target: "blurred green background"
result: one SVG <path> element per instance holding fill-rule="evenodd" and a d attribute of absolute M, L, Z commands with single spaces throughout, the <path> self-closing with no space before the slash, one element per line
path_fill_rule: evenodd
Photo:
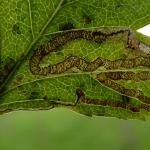
<path fill-rule="evenodd" d="M 116 118 L 96 117 L 92 117 L 92 118 L 78 114 L 67 109 L 60 108 L 47 111 L 29 112 L 21 111 L 9 113 L 4 115 L 0 116 L 0 150 L 150 150 L 150 117 L 144 122 L 137 120 L 121 120 Z"/>

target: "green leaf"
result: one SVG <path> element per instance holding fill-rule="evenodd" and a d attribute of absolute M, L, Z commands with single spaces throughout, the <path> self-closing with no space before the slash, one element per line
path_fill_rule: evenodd
<path fill-rule="evenodd" d="M 139 119 L 144 120 L 146 114 L 148 114 L 150 109 L 150 96 L 149 92 L 150 82 L 149 68 L 150 64 L 150 38 L 142 35 L 136 32 L 137 29 L 150 23 L 150 4 L 149 0 L 125 0 L 121 1 L 117 0 L 97 0 L 93 1 L 89 0 L 43 0 L 39 1 L 33 0 L 14 0 L 12 1 L 3 1 L 1 5 L 1 35 L 0 68 L 0 114 L 12 111 L 21 110 L 42 110 L 51 109 L 55 107 L 66 107 L 82 114 L 90 116 L 95 115 L 115 117 L 126 119 Z"/>

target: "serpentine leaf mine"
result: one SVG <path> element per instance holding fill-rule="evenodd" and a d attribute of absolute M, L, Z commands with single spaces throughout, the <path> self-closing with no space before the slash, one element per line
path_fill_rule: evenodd
<path fill-rule="evenodd" d="M 81 89 L 77 88 L 76 94 L 78 98 L 74 104 L 60 101 L 54 101 L 56 102 L 51 101 L 54 105 L 58 104 L 69 105 L 75 106 L 80 103 L 85 103 L 89 105 L 98 105 L 116 107 L 120 107 L 124 109 L 128 109 L 133 112 L 139 112 L 141 108 L 150 111 L 150 98 L 144 95 L 142 91 L 138 89 L 129 89 L 117 83 L 116 81 L 121 80 L 132 80 L 136 82 L 141 81 L 150 80 L 150 75 L 149 71 L 144 71 L 136 72 L 123 70 L 115 71 L 115 69 L 132 69 L 138 67 L 143 67 L 149 69 L 150 65 L 150 48 L 142 42 L 137 40 L 134 36 L 133 32 L 128 28 L 106 27 L 101 28 L 93 29 L 68 30 L 58 34 L 47 43 L 42 45 L 34 52 L 29 61 L 30 71 L 35 75 L 40 75 L 47 76 L 51 74 L 61 74 L 74 67 L 78 69 L 83 72 L 92 72 L 96 71 L 99 67 L 103 66 L 106 70 L 105 72 L 97 73 L 96 78 L 99 82 L 108 87 L 122 94 L 123 101 L 104 100 L 93 99 L 85 96 L 84 92 Z M 143 53 L 142 57 L 138 55 L 133 58 L 128 58 L 128 57 L 115 60 L 110 60 L 97 56 L 97 58 L 90 62 L 80 57 L 75 55 L 71 55 L 66 58 L 62 61 L 55 64 L 51 64 L 46 67 L 41 67 L 40 64 L 44 57 L 49 54 L 53 52 L 57 51 L 58 48 L 63 47 L 67 43 L 77 39 L 84 39 L 88 41 L 92 41 L 100 44 L 106 42 L 110 39 L 115 37 L 120 37 L 124 43 L 125 50 L 126 49 Z M 130 102 L 130 97 L 133 97 L 141 101 L 141 104 L 137 106 L 132 105 Z M 65 31 L 69 27 L 73 28 L 72 24 L 68 24 L 63 27 Z"/>

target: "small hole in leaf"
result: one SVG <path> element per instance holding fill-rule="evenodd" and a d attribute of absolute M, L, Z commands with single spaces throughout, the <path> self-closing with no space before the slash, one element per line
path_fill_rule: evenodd
<path fill-rule="evenodd" d="M 150 24 L 147 25 L 137 30 L 137 32 L 142 33 L 142 34 L 150 37 Z"/>

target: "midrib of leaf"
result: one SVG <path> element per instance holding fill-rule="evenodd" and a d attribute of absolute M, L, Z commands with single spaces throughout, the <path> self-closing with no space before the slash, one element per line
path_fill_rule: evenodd
<path fill-rule="evenodd" d="M 13 69 L 10 73 L 9 75 L 2 85 L 1 84 L 0 91 L 5 87 L 3 86 L 6 86 L 8 82 L 15 73 L 16 71 L 28 56 L 30 53 L 32 49 L 32 48 L 36 43 L 44 32 L 48 26 L 54 18 L 59 11 L 63 2 L 64 2 L 64 0 L 60 0 L 60 1 L 57 7 L 54 12 L 51 16 L 47 22 L 43 27 L 35 39 L 33 39 L 33 40 L 25 52 L 25 54 L 21 57 L 20 58 L 16 63 Z M 32 18 L 30 13 L 31 9 L 31 7 L 29 8 L 29 12 L 30 18 L 31 16 L 30 20 L 31 21 L 31 19 Z M 31 22 L 30 23 L 30 26 L 32 26 L 32 22 Z M 29 5 L 30 7 L 30 4 Z"/>

